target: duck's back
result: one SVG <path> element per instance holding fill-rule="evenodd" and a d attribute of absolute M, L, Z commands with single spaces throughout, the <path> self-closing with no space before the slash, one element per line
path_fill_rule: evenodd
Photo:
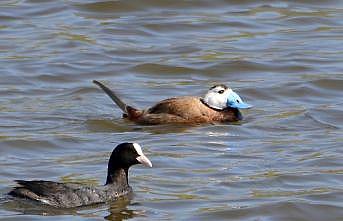
<path fill-rule="evenodd" d="M 181 117 L 188 118 L 191 116 L 201 116 L 201 112 L 203 104 L 201 102 L 199 97 L 187 96 L 183 96 L 185 97 L 176 97 L 163 100 L 147 110 L 147 113 L 152 114 L 169 114 L 176 115 Z"/>

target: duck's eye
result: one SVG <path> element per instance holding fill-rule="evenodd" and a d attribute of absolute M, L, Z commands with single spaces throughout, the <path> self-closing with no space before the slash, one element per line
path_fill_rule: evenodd
<path fill-rule="evenodd" d="M 222 90 L 218 91 L 219 94 L 223 94 L 224 92 L 224 90 Z"/>
<path fill-rule="evenodd" d="M 240 103 L 240 101 L 238 100 L 235 101 L 238 103 Z"/>

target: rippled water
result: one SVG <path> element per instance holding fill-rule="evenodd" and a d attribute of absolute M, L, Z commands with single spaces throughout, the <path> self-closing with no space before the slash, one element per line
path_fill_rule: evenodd
<path fill-rule="evenodd" d="M 342 114 L 343 94 L 343 1 L 228 1 L 135 1 L 57 0 L 53 1 L 33 0 L 1 0 L 0 5 L 0 179 L 0 215 L 3 219 L 18 220 L 28 219 L 67 220 L 105 219 L 114 220 L 130 219 L 143 220 L 343 220 Z M 154 165 L 152 169 L 136 166 L 131 170 L 130 183 L 134 190 L 134 196 L 113 203 L 79 210 L 56 210 L 26 203 L 13 202 L 3 197 L 14 185 L 13 179 L 40 179 L 97 184 L 104 183 L 107 159 L 113 147 L 121 141 L 135 141 L 141 143 Z M 226 83 L 238 91 L 241 96 L 256 107 L 243 113 L 246 119 L 239 123 L 187 127 L 165 126 L 139 126 L 121 119 L 121 113 L 99 89 L 90 82 L 94 79 L 102 80 L 117 91 L 129 103 L 139 107 L 146 107 L 163 98 L 185 95 L 202 95 L 214 83 Z"/>

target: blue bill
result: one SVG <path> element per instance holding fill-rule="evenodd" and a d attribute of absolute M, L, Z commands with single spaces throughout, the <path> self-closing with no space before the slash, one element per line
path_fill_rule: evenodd
<path fill-rule="evenodd" d="M 238 94 L 233 91 L 232 90 L 229 94 L 227 101 L 227 106 L 230 107 L 234 108 L 243 109 L 251 108 L 253 106 L 251 105 L 246 103 L 242 101 L 242 100 Z"/>

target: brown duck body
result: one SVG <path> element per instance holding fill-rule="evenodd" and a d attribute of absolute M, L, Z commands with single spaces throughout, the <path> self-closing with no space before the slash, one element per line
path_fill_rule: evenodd
<path fill-rule="evenodd" d="M 138 123 L 145 124 L 169 124 L 176 123 L 197 124 L 201 123 L 224 122 L 231 122 L 240 120 L 242 117 L 238 109 L 229 108 L 222 110 L 217 110 L 209 107 L 202 102 L 200 97 L 184 96 L 186 97 L 179 97 L 171 98 L 161 101 L 152 107 L 142 111 L 129 107 L 127 115 L 123 115 L 133 121 Z"/>
<path fill-rule="evenodd" d="M 204 123 L 227 122 L 234 122 L 242 119 L 242 116 L 239 110 L 235 108 L 226 108 L 222 110 L 218 110 L 210 107 L 204 103 L 200 97 L 190 96 L 178 97 L 166 99 L 159 102 L 150 108 L 143 110 L 136 109 L 124 103 L 108 88 L 98 81 L 92 81 L 102 88 L 111 98 L 124 112 L 123 116 L 128 119 L 137 123 L 150 125 L 163 124 L 197 124 Z"/>

